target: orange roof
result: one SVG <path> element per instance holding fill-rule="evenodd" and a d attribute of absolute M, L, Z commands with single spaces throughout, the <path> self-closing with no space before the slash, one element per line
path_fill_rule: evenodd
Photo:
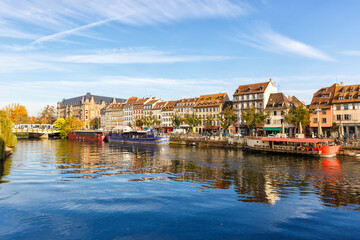
<path fill-rule="evenodd" d="M 155 99 L 153 100 L 148 101 L 146 104 L 143 105 L 152 105 L 159 101 L 158 99 Z"/>
<path fill-rule="evenodd" d="M 263 93 L 269 85 L 270 81 L 268 82 L 259 83 L 244 85 L 239 85 L 239 86 L 233 95 L 235 96 L 240 95 L 246 94 L 259 93 Z"/>
<path fill-rule="evenodd" d="M 138 98 L 136 97 L 132 97 L 128 99 L 127 100 L 125 103 L 125 104 L 130 105 L 134 103 L 134 101 L 135 103 Z"/>
<path fill-rule="evenodd" d="M 358 96 L 360 95 L 360 85 L 349 85 L 345 86 L 341 85 L 337 85 L 335 91 L 333 102 L 334 104 L 341 103 L 345 103 L 360 102 L 360 100 Z M 343 97 L 345 99 L 341 99 L 340 101 L 339 97 Z"/>
<path fill-rule="evenodd" d="M 177 103 L 175 107 L 176 108 L 180 108 L 185 107 L 194 106 L 198 99 L 199 98 L 189 98 L 185 99 L 180 99 Z"/>
<path fill-rule="evenodd" d="M 123 109 L 123 108 L 125 104 L 123 103 L 114 103 L 110 104 L 107 108 L 108 109 Z"/>
<path fill-rule="evenodd" d="M 152 109 L 155 110 L 161 110 L 163 107 L 167 102 L 163 101 L 159 101 L 159 103 L 158 101 Z"/>
<path fill-rule="evenodd" d="M 172 111 L 177 103 L 179 101 L 175 100 L 177 101 L 170 101 L 166 102 L 166 104 L 167 105 L 163 106 L 162 111 Z"/>
<path fill-rule="evenodd" d="M 195 108 L 216 107 L 217 107 L 221 105 L 224 101 L 228 100 L 228 97 L 226 93 L 219 93 L 219 94 L 201 95 L 197 101 L 194 107 Z"/>
<path fill-rule="evenodd" d="M 333 84 L 332 86 L 326 88 L 322 88 L 316 92 L 313 96 L 313 98 L 309 108 L 312 109 L 318 109 L 316 108 L 326 109 L 331 108 L 333 98 L 335 90 L 337 84 Z"/>

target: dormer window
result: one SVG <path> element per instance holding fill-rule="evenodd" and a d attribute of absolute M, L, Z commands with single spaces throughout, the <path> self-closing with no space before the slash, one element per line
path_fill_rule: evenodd
<path fill-rule="evenodd" d="M 345 91 L 345 89 L 342 89 L 343 94 Z"/>

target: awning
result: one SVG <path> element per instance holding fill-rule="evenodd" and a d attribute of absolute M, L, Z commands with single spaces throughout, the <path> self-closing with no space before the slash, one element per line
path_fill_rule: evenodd
<path fill-rule="evenodd" d="M 213 130 L 219 130 L 219 126 L 214 126 L 210 128 Z M 205 130 L 209 128 L 205 127 L 202 129 L 206 129 Z"/>
<path fill-rule="evenodd" d="M 265 127 L 264 130 L 269 131 L 282 131 L 282 128 L 280 127 Z"/>

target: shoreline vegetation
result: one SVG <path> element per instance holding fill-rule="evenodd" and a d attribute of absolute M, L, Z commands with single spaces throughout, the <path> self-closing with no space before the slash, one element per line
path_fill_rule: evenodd
<path fill-rule="evenodd" d="M 13 134 L 12 129 L 12 123 L 10 120 L 6 111 L 0 110 L 0 160 L 4 160 L 6 158 L 10 155 L 11 155 L 15 147 L 17 142 L 17 138 L 15 134 Z"/>

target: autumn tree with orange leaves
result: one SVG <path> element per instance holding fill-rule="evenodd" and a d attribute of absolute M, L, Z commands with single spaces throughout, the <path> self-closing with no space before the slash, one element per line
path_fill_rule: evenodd
<path fill-rule="evenodd" d="M 28 112 L 25 106 L 21 105 L 17 103 L 13 103 L 4 107 L 3 110 L 7 112 L 8 116 L 8 117 L 12 123 L 17 124 L 24 123 L 28 123 L 29 121 Z"/>
<path fill-rule="evenodd" d="M 55 122 L 56 118 L 55 113 L 56 115 L 56 111 L 54 106 L 47 105 L 47 106 L 43 108 L 39 119 L 40 120 L 42 124 L 53 124 L 51 123 Z"/>

